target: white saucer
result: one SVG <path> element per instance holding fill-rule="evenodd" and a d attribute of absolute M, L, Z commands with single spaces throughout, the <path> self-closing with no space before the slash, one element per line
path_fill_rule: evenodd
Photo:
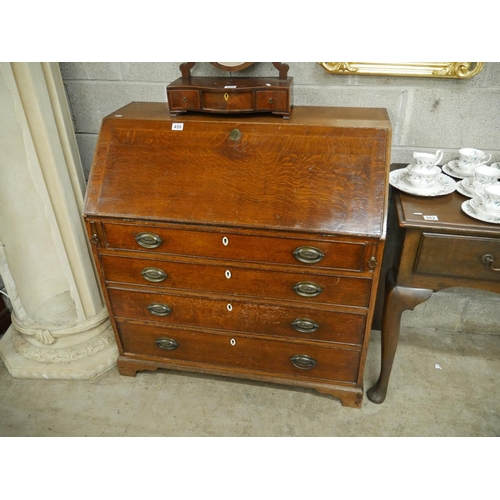
<path fill-rule="evenodd" d="M 500 224 L 500 216 L 494 216 L 482 211 L 471 205 L 472 200 L 468 200 L 461 204 L 462 209 L 466 214 L 475 219 L 485 222 L 497 224 Z"/>
<path fill-rule="evenodd" d="M 471 198 L 475 195 L 474 191 L 469 189 L 465 184 L 464 186 L 464 180 L 462 180 L 457 182 L 457 185 L 456 190 L 461 194 L 467 197 Z"/>
<path fill-rule="evenodd" d="M 455 181 L 448 176 L 443 174 L 439 174 L 435 183 L 425 189 L 416 189 L 407 179 L 407 172 L 406 168 L 391 171 L 389 181 L 392 186 L 406 193 L 419 196 L 430 197 L 440 196 L 449 194 L 455 191 L 457 184 Z"/>
<path fill-rule="evenodd" d="M 449 162 L 449 163 L 442 166 L 442 170 L 447 174 L 455 178 L 464 179 L 468 177 L 472 177 L 474 175 L 473 173 L 467 174 L 460 171 L 460 169 L 458 165 L 458 160 L 454 160 Z"/>

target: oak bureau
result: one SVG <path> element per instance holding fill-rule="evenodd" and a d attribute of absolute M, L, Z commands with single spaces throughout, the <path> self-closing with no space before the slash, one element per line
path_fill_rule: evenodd
<path fill-rule="evenodd" d="M 132 103 L 103 119 L 88 183 L 84 215 L 93 253 L 120 353 L 117 362 L 120 374 L 134 376 L 138 370 L 176 369 L 311 388 L 339 398 L 343 405 L 361 407 L 363 397 L 363 373 L 385 240 L 391 129 L 386 109 L 369 108 L 294 107 L 288 121 L 272 115 L 234 116 L 187 114 L 177 118 L 170 115 L 167 103 Z"/>

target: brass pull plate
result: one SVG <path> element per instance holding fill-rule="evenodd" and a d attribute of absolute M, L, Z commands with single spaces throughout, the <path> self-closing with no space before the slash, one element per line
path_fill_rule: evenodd
<path fill-rule="evenodd" d="M 305 263 L 317 263 L 323 259 L 325 255 L 322 251 L 317 248 L 309 246 L 301 246 L 296 249 L 293 253 L 294 257 L 299 261 Z"/>
<path fill-rule="evenodd" d="M 169 338 L 160 338 L 155 341 L 156 345 L 162 349 L 172 351 L 170 350 L 175 350 L 179 345 L 177 341 L 173 339 Z"/>
<path fill-rule="evenodd" d="M 137 235 L 135 239 L 140 246 L 150 249 L 159 247 L 163 242 L 159 235 L 152 233 L 146 232 L 142 232 Z"/>
<path fill-rule="evenodd" d="M 291 324 L 292 327 L 299 332 L 304 333 L 312 333 L 316 331 L 319 327 L 319 324 L 318 324 L 312 320 L 307 319 L 303 318 L 296 318 Z"/>
<path fill-rule="evenodd" d="M 161 282 L 165 280 L 168 276 L 164 271 L 158 268 L 150 267 L 148 267 L 143 269 L 141 273 L 144 278 L 148 281 L 153 282 Z"/>
<path fill-rule="evenodd" d="M 148 304 L 147 308 L 151 314 L 158 316 L 165 316 L 169 315 L 172 311 L 172 310 L 168 305 L 159 303 L 153 303 L 149 305 Z"/>
<path fill-rule="evenodd" d="M 290 356 L 290 360 L 295 367 L 304 370 L 309 370 L 315 367 L 317 363 L 317 361 L 313 358 L 307 355 L 295 355 L 291 357 Z"/>
<path fill-rule="evenodd" d="M 322 293 L 323 290 L 321 286 L 316 283 L 312 282 L 299 282 L 293 286 L 294 292 L 299 295 L 305 297 L 313 297 L 317 296 Z"/>

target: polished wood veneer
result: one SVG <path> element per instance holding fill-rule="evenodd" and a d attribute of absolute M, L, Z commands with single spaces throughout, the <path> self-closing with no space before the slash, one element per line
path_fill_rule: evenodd
<path fill-rule="evenodd" d="M 262 231 L 249 233 L 237 232 L 227 227 L 200 227 L 194 230 L 191 226 L 179 225 L 175 227 L 135 225 L 120 225 L 107 223 L 102 226 L 108 248 L 123 249 L 152 253 L 213 258 L 217 259 L 242 260 L 250 262 L 270 264 L 274 263 L 306 267 L 312 264 L 298 261 L 293 254 L 296 249 L 310 244 L 311 240 L 310 235 L 291 235 L 283 232 L 271 234 Z M 365 240 L 355 240 L 351 238 L 331 237 L 322 234 L 314 238 L 314 246 L 326 255 L 322 260 L 314 264 L 314 268 L 360 271 L 366 266 L 366 261 L 373 255 L 373 243 Z M 137 244 L 136 237 L 145 232 L 155 233 L 163 242 L 155 248 L 144 248 Z"/>
<path fill-rule="evenodd" d="M 207 297 L 161 293 L 151 293 L 120 289 L 108 288 L 113 313 L 116 317 L 154 321 L 159 323 L 227 330 L 268 335 L 320 340 L 362 345 L 365 328 L 366 319 L 365 310 L 357 314 L 346 311 L 333 311 L 299 305 L 287 305 L 269 302 L 265 303 L 254 301 L 238 299 L 229 296 Z M 293 327 L 293 322 L 299 319 L 307 319 L 319 325 L 315 331 L 302 332 Z M 172 311 L 164 316 L 156 316 L 147 307 L 152 304 L 162 304 Z"/>
<path fill-rule="evenodd" d="M 312 380 L 319 379 L 328 382 L 340 382 L 354 385 L 357 379 L 361 354 L 359 350 L 340 349 L 323 345 L 286 342 L 276 339 L 264 339 L 234 334 L 220 334 L 179 330 L 162 330 L 146 325 L 139 326 L 128 323 L 119 323 L 118 327 L 123 344 L 124 352 L 134 354 L 140 352 L 155 357 L 193 362 L 224 367 L 229 367 L 256 373 L 295 378 L 297 369 L 290 361 L 290 357 L 306 352 L 319 361 L 314 370 L 305 370 L 302 377 Z M 176 338 L 183 348 L 170 351 L 162 351 L 157 348 L 155 343 L 158 338 L 170 338 Z M 265 341 L 266 348 L 262 349 Z"/>
<path fill-rule="evenodd" d="M 388 183 L 388 164 L 391 128 L 385 109 L 298 107 L 292 110 L 289 121 L 273 115 L 222 116 L 189 114 L 173 117 L 167 105 L 159 103 L 133 103 L 103 119 L 88 186 L 84 216 L 120 353 L 118 365 L 121 374 L 134 375 L 139 370 L 169 368 L 258 380 L 312 388 L 339 398 L 344 405 L 360 407 L 363 394 L 363 373 L 385 239 Z"/>
<path fill-rule="evenodd" d="M 229 261 L 224 264 L 216 263 L 194 263 L 184 260 L 154 260 L 130 257 L 118 257 L 112 254 L 101 254 L 101 261 L 106 282 L 110 287 L 115 283 L 133 284 L 157 288 L 169 288 L 177 290 L 187 290 L 213 292 L 238 296 L 259 297 L 316 304 L 331 304 L 368 307 L 372 283 L 370 278 L 312 273 L 309 269 L 301 272 L 285 272 L 281 269 L 268 267 L 264 269 L 238 265 L 233 261 Z M 306 281 L 316 283 L 322 289 L 319 294 L 305 298 L 297 292 L 297 286 Z M 166 276 L 160 281 L 152 282 L 148 280 L 147 270 L 151 268 L 162 271 Z"/>

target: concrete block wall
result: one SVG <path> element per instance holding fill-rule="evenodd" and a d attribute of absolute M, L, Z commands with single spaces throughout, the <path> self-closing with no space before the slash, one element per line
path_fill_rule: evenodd
<path fill-rule="evenodd" d="M 289 76 L 293 77 L 293 105 L 306 105 L 374 107 L 387 107 L 393 128 L 391 162 L 409 163 L 414 151 L 444 150 L 443 163 L 457 158 L 460 147 L 476 147 L 492 154 L 492 161 L 500 161 L 500 62 L 487 62 L 481 73 L 468 80 L 448 79 L 335 75 L 329 74 L 315 62 L 290 62 Z M 59 64 L 72 113 L 78 143 L 86 177 L 88 175 L 102 117 L 133 101 L 166 101 L 166 86 L 180 76 L 179 62 L 147 63 L 122 62 L 116 63 L 67 62 Z M 415 311 L 403 313 L 403 325 L 438 328 L 481 333 L 500 333 L 500 296 L 487 292 L 465 289 L 439 291 L 427 302 L 418 306 Z M 246 76 L 276 76 L 277 72 L 271 63 L 257 63 L 237 75 Z M 207 63 L 197 63 L 192 70 L 192 75 L 221 76 L 221 72 Z"/>

